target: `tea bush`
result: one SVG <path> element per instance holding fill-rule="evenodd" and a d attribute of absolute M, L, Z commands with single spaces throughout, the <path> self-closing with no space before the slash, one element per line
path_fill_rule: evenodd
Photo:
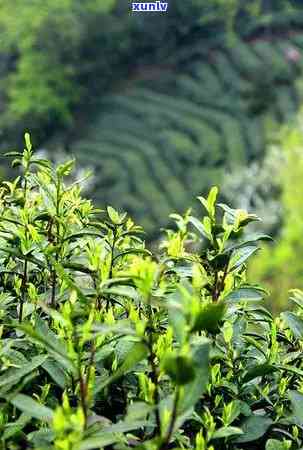
<path fill-rule="evenodd" d="M 176 229 L 167 230 L 158 252 L 153 254 L 145 248 L 142 229 L 124 214 L 110 207 L 103 211 L 96 209 L 90 201 L 82 198 L 80 183 L 68 181 L 74 162 L 70 161 L 53 168 L 48 161 L 35 157 L 29 135 L 25 134 L 25 151 L 8 153 L 21 173 L 13 182 L 2 182 L 0 188 L 1 330 L 0 353 L 0 440 L 2 449 L 49 449 L 68 450 L 111 449 L 165 450 L 174 449 L 215 450 L 247 449 L 286 450 L 303 448 L 303 369 L 302 365 L 303 331 L 303 293 L 293 290 L 294 311 L 283 313 L 275 320 L 262 304 L 266 291 L 246 280 L 246 262 L 258 249 L 258 241 L 270 239 L 266 235 L 242 233 L 250 222 L 259 220 L 257 216 L 217 203 L 218 188 L 212 188 L 207 198 L 198 198 L 205 211 L 204 218 L 194 218 L 189 210 L 184 216 L 173 214 Z"/>

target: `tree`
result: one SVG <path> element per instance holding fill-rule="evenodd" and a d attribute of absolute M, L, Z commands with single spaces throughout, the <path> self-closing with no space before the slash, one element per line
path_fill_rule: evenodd
<path fill-rule="evenodd" d="M 29 125 L 38 121 L 48 124 L 52 122 L 64 124 L 70 123 L 72 119 L 72 108 L 79 102 L 83 89 L 77 81 L 80 68 L 86 62 L 82 59 L 81 50 L 84 42 L 88 38 L 87 34 L 90 30 L 89 25 L 92 18 L 102 21 L 115 4 L 115 0 L 95 0 L 83 3 L 79 0 L 33 0 L 26 2 L 19 0 L 12 2 L 8 0 L 1 0 L 0 5 L 0 26 L 3 38 L 0 43 L 0 50 L 2 66 L 1 75 L 2 96 L 5 97 L 5 108 L 2 112 L 2 121 L 4 125 L 14 124 L 20 120 L 29 120 Z"/>

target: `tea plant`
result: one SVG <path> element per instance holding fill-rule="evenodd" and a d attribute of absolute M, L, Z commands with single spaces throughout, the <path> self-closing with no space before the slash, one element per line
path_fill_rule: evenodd
<path fill-rule="evenodd" d="M 286 450 L 303 448 L 303 369 L 302 365 L 303 333 L 303 295 L 299 290 L 292 293 L 295 310 L 274 318 L 263 306 L 264 290 L 246 280 L 246 262 L 258 249 L 258 241 L 269 239 L 266 235 L 244 233 L 244 228 L 259 217 L 242 210 L 235 210 L 217 202 L 218 188 L 212 188 L 207 198 L 198 197 L 206 216 L 194 218 L 189 210 L 184 216 L 173 214 L 176 229 L 168 230 L 156 255 L 146 249 L 142 229 L 123 213 L 109 207 L 105 210 L 97 210 L 90 201 L 82 198 L 80 183 L 68 181 L 74 162 L 70 160 L 54 169 L 47 160 L 35 158 L 29 137 L 26 133 L 24 151 L 7 154 L 20 169 L 20 174 L 13 182 L 2 182 L 0 188 L 0 311 L 1 317 L 0 340 L 0 441 L 2 449 L 70 450 L 111 449 L 165 450 L 174 449 L 215 450 L 247 449 Z"/>

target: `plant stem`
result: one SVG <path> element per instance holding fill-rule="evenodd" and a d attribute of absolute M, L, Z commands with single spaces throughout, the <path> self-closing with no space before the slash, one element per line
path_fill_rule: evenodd
<path fill-rule="evenodd" d="M 92 345 L 90 357 L 88 366 L 87 371 L 85 385 L 86 383 L 86 397 L 89 385 L 91 373 L 91 371 L 94 365 L 95 359 L 96 347 L 94 342 Z"/>
<path fill-rule="evenodd" d="M 213 286 L 212 298 L 213 302 L 216 302 L 217 300 L 217 289 L 218 277 L 218 273 L 216 269 L 215 273 L 214 288 Z"/>
<path fill-rule="evenodd" d="M 25 259 L 24 264 L 24 269 L 22 278 L 21 291 L 19 315 L 19 323 L 21 323 L 23 319 L 23 308 L 26 296 L 27 273 L 28 262 L 27 259 Z M 27 168 L 24 175 L 24 188 L 23 193 L 24 191 L 24 203 L 26 206 L 27 199 L 27 195 L 28 185 L 27 176 L 28 168 Z M 25 236 L 27 240 L 28 231 L 27 233 L 27 227 L 25 227 Z"/>
<path fill-rule="evenodd" d="M 153 345 L 153 342 L 152 337 L 149 341 L 150 356 L 149 358 L 151 366 L 152 371 L 151 372 L 151 380 L 155 386 L 154 397 L 154 402 L 156 406 L 155 414 L 156 418 L 156 427 L 154 432 L 154 436 L 155 435 L 159 434 L 161 427 L 159 408 L 159 404 L 160 398 L 159 391 L 158 372 L 157 367 L 155 363 L 155 356 L 152 349 Z M 152 335 L 152 332 L 150 332 L 150 335 Z"/>
<path fill-rule="evenodd" d="M 56 248 L 55 257 L 55 261 L 58 262 L 59 260 L 59 255 L 58 248 L 60 236 L 60 227 L 58 219 L 59 219 L 60 211 L 60 203 L 61 197 L 60 193 L 61 191 L 61 185 L 60 178 L 57 182 L 56 189 L 56 217 L 55 215 L 56 222 L 55 227 L 56 225 L 56 230 L 55 243 L 54 241 Z M 51 301 L 51 306 L 56 309 L 56 294 L 57 276 L 56 271 L 53 267 L 52 275 L 52 279 L 51 286 L 52 284 Z"/>
<path fill-rule="evenodd" d="M 221 293 L 224 289 L 225 280 L 227 275 L 228 265 L 229 264 L 226 264 L 222 277 L 219 279 L 217 270 L 215 273 L 215 278 L 214 289 L 212 294 L 212 298 L 214 302 L 218 301 L 219 297 Z"/>
<path fill-rule="evenodd" d="M 52 274 L 51 289 L 51 304 L 52 308 L 55 308 L 56 306 L 56 300 L 55 296 L 56 290 L 56 274 L 55 270 L 52 270 Z"/>
<path fill-rule="evenodd" d="M 56 287 L 57 279 L 56 272 L 52 263 L 50 263 L 51 281 L 51 301 L 50 303 L 52 308 L 56 308 L 56 300 L 55 296 L 56 292 Z M 52 231 L 53 227 L 54 220 L 55 219 L 51 218 L 48 224 L 47 231 L 47 235 L 49 244 L 53 244 L 57 245 L 58 237 L 55 238 Z M 56 250 L 55 258 L 57 262 L 58 260 L 58 252 Z M 57 226 L 57 236 L 58 234 L 58 224 Z"/>
<path fill-rule="evenodd" d="M 174 399 L 172 414 L 170 422 L 166 436 L 161 444 L 159 448 L 159 450 L 167 450 L 171 439 L 173 434 L 174 429 L 177 417 L 179 399 L 180 397 L 180 388 L 178 385 L 176 388 Z"/>
<path fill-rule="evenodd" d="M 84 417 L 84 427 L 86 430 L 87 426 L 88 413 L 87 408 L 87 390 L 86 381 L 82 373 L 81 354 L 78 340 L 76 341 L 76 345 L 75 347 L 77 352 L 78 358 L 78 375 L 80 386 L 80 402 Z"/>
<path fill-rule="evenodd" d="M 109 271 L 109 277 L 111 280 L 113 273 L 114 255 L 114 253 L 116 244 L 117 236 L 117 229 L 114 229 L 113 232 L 113 240 L 111 248 L 111 261 Z"/>
<path fill-rule="evenodd" d="M 116 229 L 114 229 L 113 232 L 113 242 L 111 248 L 111 256 L 109 272 L 109 279 L 111 279 L 113 275 L 113 269 L 114 257 L 114 253 L 116 242 Z M 112 298 L 108 297 L 106 303 L 106 310 L 107 312 L 109 308 L 109 304 Z"/>
<path fill-rule="evenodd" d="M 153 400 L 156 407 L 155 413 L 156 419 L 156 427 L 153 433 L 154 436 L 158 435 L 161 430 L 161 425 L 159 409 L 159 403 L 160 399 L 159 390 L 159 384 L 158 377 L 159 379 L 158 369 L 155 363 L 156 354 L 154 354 L 153 347 L 154 342 L 153 337 L 152 308 L 150 302 L 150 297 L 148 300 L 148 304 L 149 316 L 148 325 L 147 329 L 149 333 L 148 336 L 149 360 L 151 367 L 151 380 L 155 387 L 154 395 Z"/>
<path fill-rule="evenodd" d="M 23 319 L 23 306 L 25 301 L 26 293 L 27 275 L 27 268 L 28 262 L 29 261 L 25 260 L 24 265 L 24 270 L 22 279 L 21 290 L 20 304 L 19 315 L 19 323 L 21 323 Z"/>
<path fill-rule="evenodd" d="M 79 368 L 79 374 L 80 390 L 80 394 L 81 406 L 83 411 L 84 417 L 84 427 L 86 430 L 87 426 L 88 413 L 87 411 L 86 392 L 87 392 L 86 385 L 85 381 L 82 375 L 81 369 L 81 365 Z"/>

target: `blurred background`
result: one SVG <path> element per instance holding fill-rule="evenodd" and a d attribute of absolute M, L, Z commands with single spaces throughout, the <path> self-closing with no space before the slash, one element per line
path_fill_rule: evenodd
<path fill-rule="evenodd" d="M 55 161 L 67 156 L 77 156 L 79 172 L 90 169 L 94 172 L 86 191 L 102 207 L 107 204 L 126 210 L 145 228 L 151 241 L 157 239 L 160 228 L 168 225 L 170 212 L 184 213 L 187 208 L 196 204 L 195 196 L 206 193 L 210 186 L 217 184 L 221 191 L 221 199 L 234 207 L 247 209 L 261 216 L 264 221 L 255 229 L 274 236 L 274 243 L 264 247 L 250 267 L 251 279 L 264 284 L 272 291 L 268 302 L 275 313 L 286 306 L 288 288 L 303 288 L 303 111 L 303 2 L 298 0 L 169 0 L 167 13 L 131 13 L 131 1 L 124 0 L 0 0 L 0 146 L 2 150 L 12 150 L 22 145 L 24 131 L 30 131 L 35 146 Z M 3 158 L 1 164 L 1 177 L 10 176 L 10 171 Z"/>

